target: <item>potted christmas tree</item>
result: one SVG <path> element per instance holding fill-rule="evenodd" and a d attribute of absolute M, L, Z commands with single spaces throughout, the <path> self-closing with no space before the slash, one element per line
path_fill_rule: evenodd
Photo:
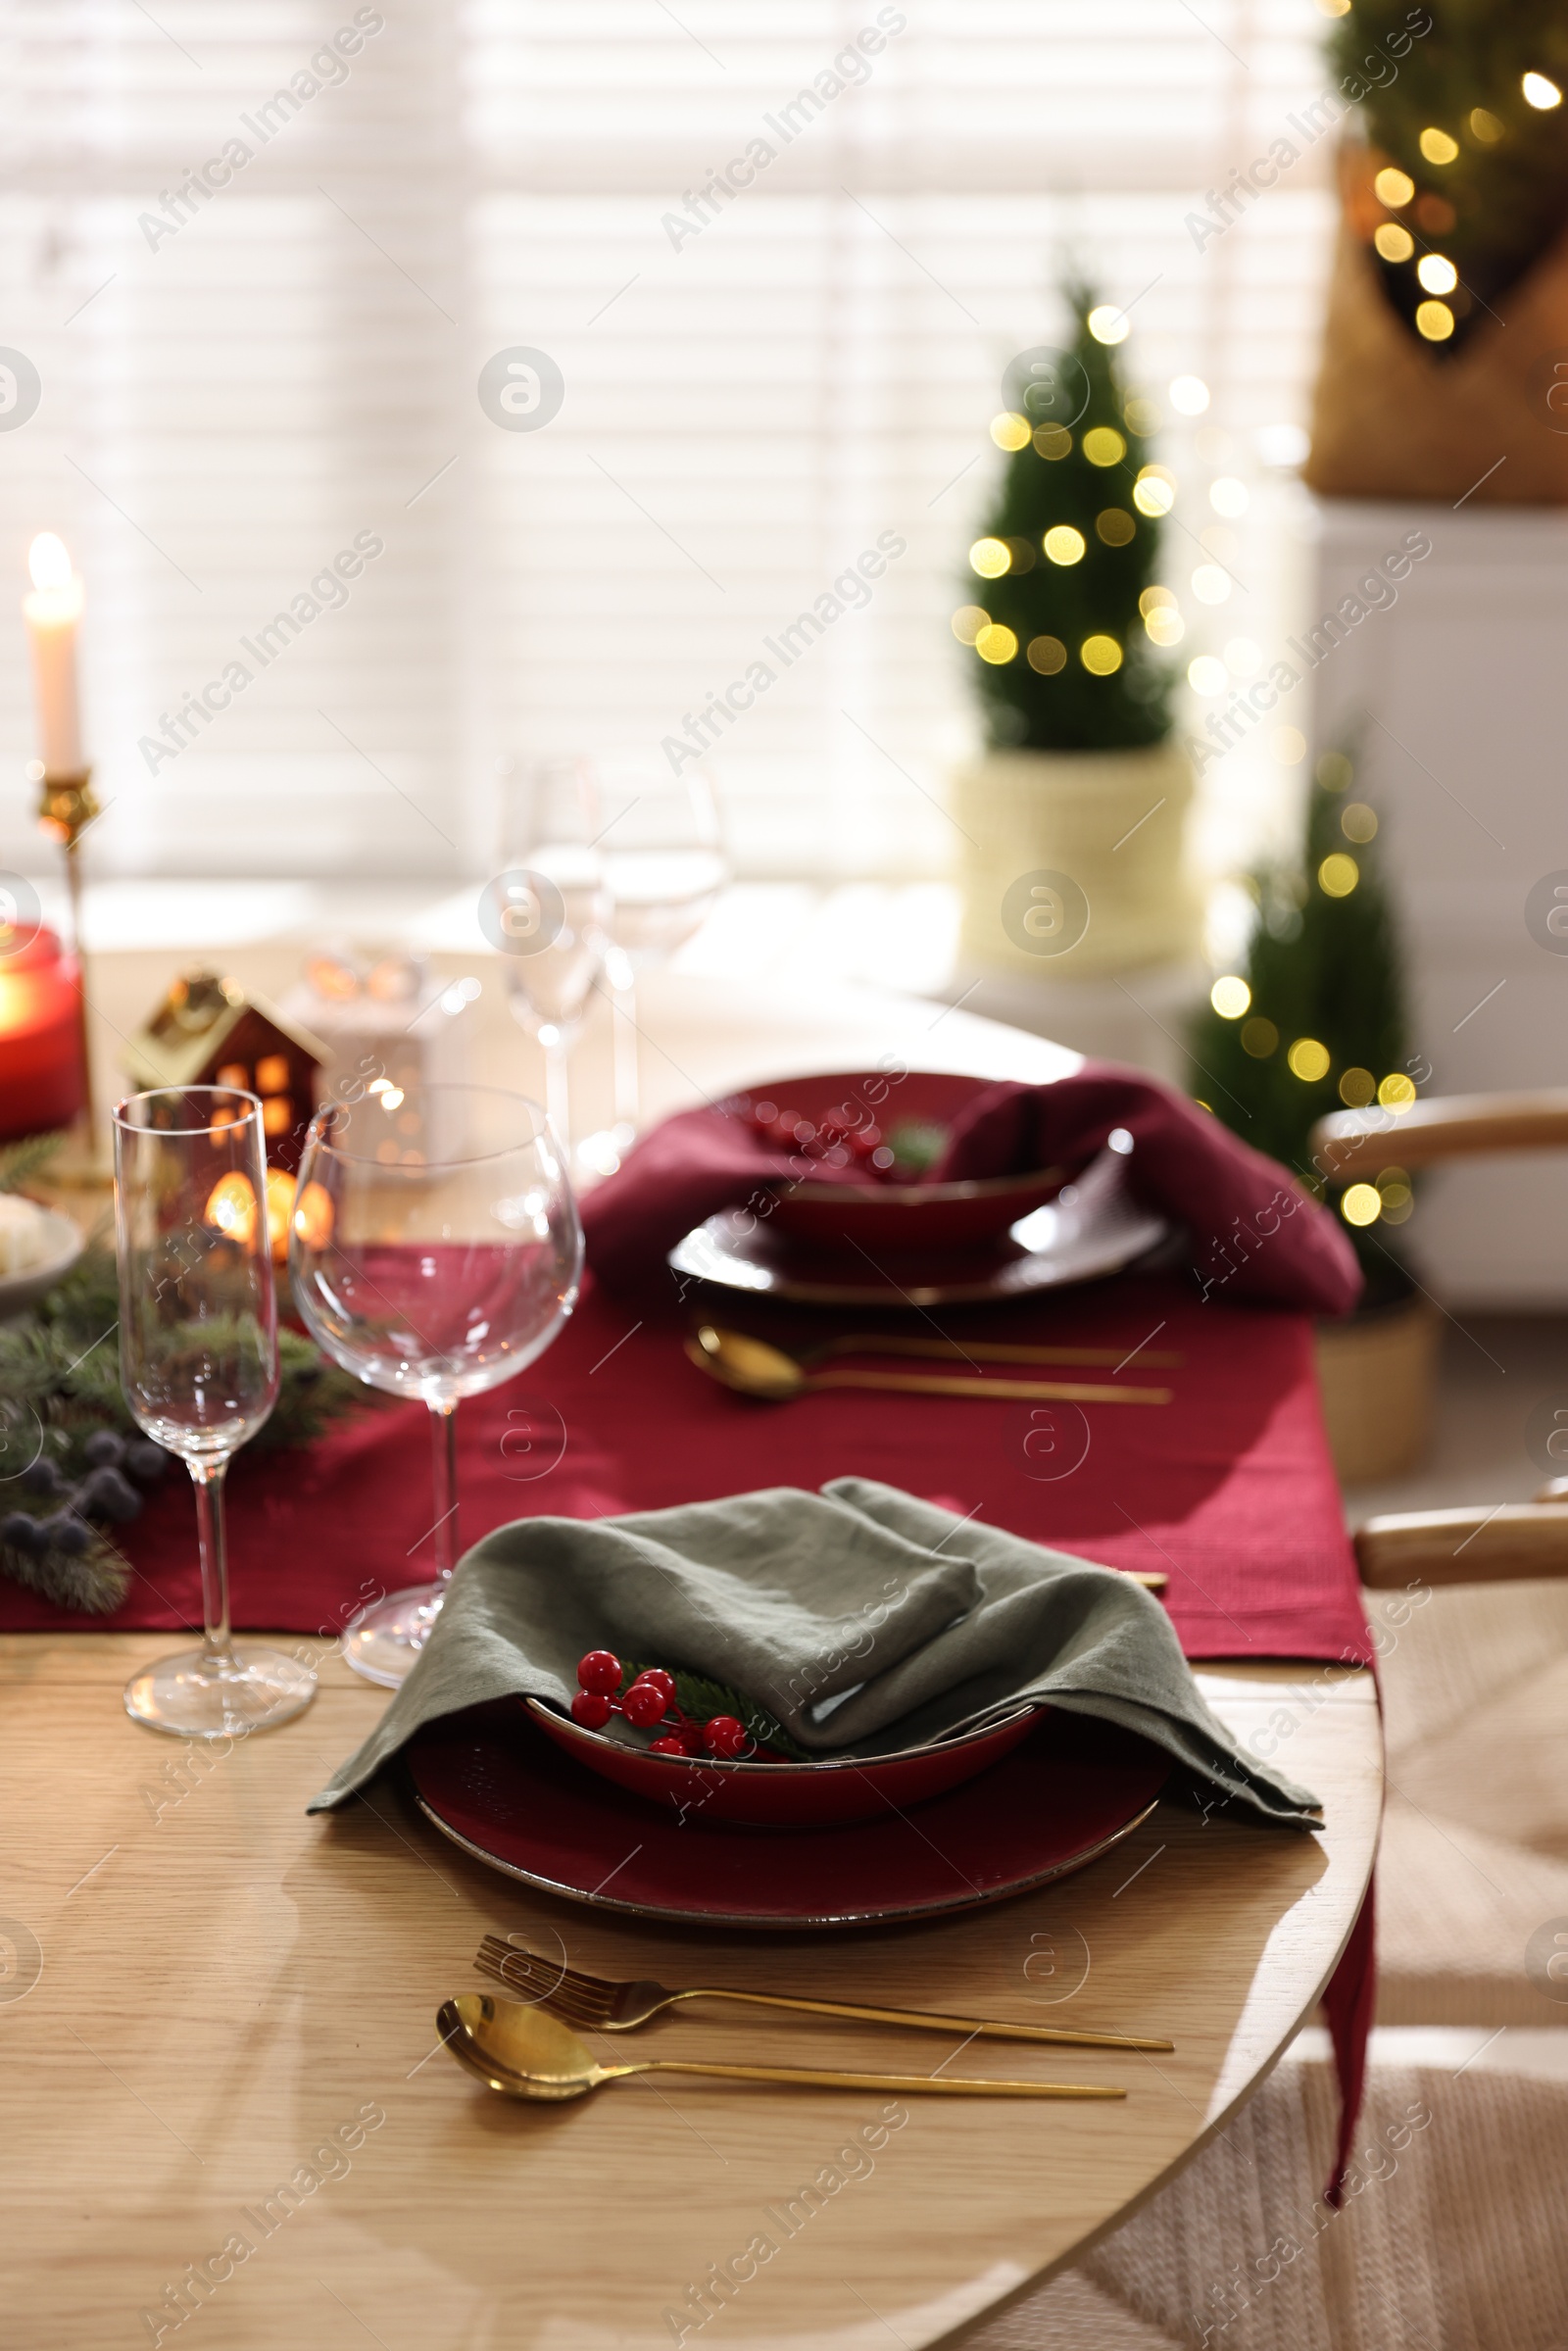
<path fill-rule="evenodd" d="M 1287 1166 L 1344 1217 L 1367 1279 L 1362 1305 L 1350 1320 L 1318 1329 L 1318 1367 L 1331 1445 L 1343 1482 L 1359 1483 L 1397 1474 L 1419 1459 L 1428 1433 L 1440 1318 L 1405 1266 L 1396 1234 L 1412 1213 L 1412 1183 L 1399 1161 L 1398 1118 L 1414 1102 L 1427 1066 L 1409 1055 L 1397 937 L 1377 859 L 1378 813 L 1355 794 L 1353 760 L 1343 752 L 1321 758 L 1309 789 L 1301 864 L 1261 869 L 1250 878 L 1257 913 L 1241 968 L 1218 977 L 1193 1037 L 1190 1089 L 1222 1122 Z M 1346 1106 L 1363 1108 L 1376 1101 L 1389 1112 L 1388 1162 L 1374 1182 L 1342 1182 L 1311 1156 L 1310 1133 L 1318 1118 Z"/>
<path fill-rule="evenodd" d="M 1183 869 L 1184 817 L 1192 790 L 1189 760 L 1171 739 L 1171 669 L 1159 655 L 1186 631 L 1176 595 L 1158 579 L 1159 520 L 1175 500 L 1174 476 L 1151 459 L 1157 411 L 1125 391 L 1115 354 L 1128 329 L 1125 318 L 1077 285 L 1066 292 L 1075 326 L 1070 347 L 1022 354 L 1007 372 L 1007 408 L 992 422 L 992 437 L 1008 456 L 987 522 L 969 551 L 969 595 L 952 622 L 969 657 L 987 723 L 988 753 L 958 771 L 954 811 L 966 839 L 961 960 L 973 967 L 1082 977 L 1178 957 L 1193 950 L 1196 901 Z"/>
<path fill-rule="evenodd" d="M 1343 220 L 1304 478 L 1321 495 L 1515 505 L 1568 504 L 1568 11 L 1561 0 L 1445 0 L 1441 12 L 1410 8 L 1405 0 L 1319 0 L 1339 20 L 1332 37 L 1333 81 L 1307 119 L 1345 119 L 1340 163 Z"/>

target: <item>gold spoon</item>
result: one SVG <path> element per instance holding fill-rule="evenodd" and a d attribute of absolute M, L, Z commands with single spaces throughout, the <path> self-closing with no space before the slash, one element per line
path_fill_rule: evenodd
<path fill-rule="evenodd" d="M 601 2066 L 567 2026 L 536 2006 L 484 1994 L 466 1994 L 443 2002 L 437 2017 L 438 2032 L 455 2059 L 492 2090 L 513 2098 L 558 2101 L 580 2096 L 610 2081 L 657 2072 L 783 2084 L 944 2094 L 1103 2099 L 1125 2098 L 1126 2091 L 1102 2086 L 827 2070 L 811 2070 L 668 2060 Z"/>
<path fill-rule="evenodd" d="M 753 1336 L 704 1323 L 687 1336 L 683 1346 L 691 1362 L 739 1394 L 780 1401 L 813 1390 L 841 1388 L 956 1396 L 997 1400 L 1038 1400 L 1162 1404 L 1170 1401 L 1170 1389 L 878 1372 L 854 1369 L 808 1373 L 796 1358 Z"/>

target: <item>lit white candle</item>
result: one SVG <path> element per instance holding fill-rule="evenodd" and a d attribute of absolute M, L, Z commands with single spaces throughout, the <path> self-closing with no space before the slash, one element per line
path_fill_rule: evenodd
<path fill-rule="evenodd" d="M 83 766 L 74 644 L 84 602 L 83 582 L 74 571 L 69 552 L 57 535 L 46 532 L 34 539 L 27 558 L 33 586 L 22 603 L 29 641 L 42 761 L 48 776 L 77 775 Z"/>

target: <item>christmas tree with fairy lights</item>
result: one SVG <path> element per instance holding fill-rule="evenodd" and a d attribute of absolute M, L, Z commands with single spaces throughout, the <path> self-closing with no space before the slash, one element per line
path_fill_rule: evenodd
<path fill-rule="evenodd" d="M 1065 290 L 1075 328 L 1070 346 L 1023 354 L 1007 372 L 1008 408 L 992 423 L 992 436 L 1009 455 L 988 521 L 968 554 L 974 597 L 954 615 L 954 631 L 971 652 L 992 746 L 1055 751 L 1122 751 L 1159 743 L 1170 731 L 1171 671 L 1156 656 L 1185 633 L 1175 595 L 1156 581 L 1160 519 L 1174 502 L 1174 477 L 1144 453 L 1160 417 L 1151 402 L 1126 394 L 1115 354 L 1129 329 L 1125 316 L 1076 284 Z"/>
<path fill-rule="evenodd" d="M 1340 92 L 1353 103 L 1366 136 L 1346 158 L 1347 216 L 1353 233 L 1372 250 L 1386 297 L 1414 334 L 1446 358 L 1497 308 L 1520 277 L 1560 236 L 1568 217 L 1568 9 L 1558 0 L 1498 5 L 1498 0 L 1445 0 L 1440 12 L 1411 11 L 1406 0 L 1319 0 L 1338 19 L 1331 45 Z"/>
<path fill-rule="evenodd" d="M 1191 1090 L 1225 1125 L 1295 1172 L 1313 1193 L 1336 1206 L 1352 1233 L 1374 1298 L 1407 1286 L 1388 1249 L 1385 1229 L 1404 1223 L 1413 1204 L 1410 1179 L 1398 1162 L 1397 1117 L 1414 1102 L 1423 1065 L 1409 1057 L 1400 954 L 1393 913 L 1377 864 L 1378 813 L 1355 795 L 1353 759 L 1343 752 L 1321 758 L 1308 793 L 1302 863 L 1259 869 L 1249 883 L 1257 909 L 1248 951 L 1238 969 L 1219 976 L 1192 1038 Z M 1311 1160 L 1308 1136 L 1318 1118 L 1344 1107 L 1365 1108 L 1375 1102 L 1390 1113 L 1388 1163 L 1375 1182 L 1337 1183 Z"/>

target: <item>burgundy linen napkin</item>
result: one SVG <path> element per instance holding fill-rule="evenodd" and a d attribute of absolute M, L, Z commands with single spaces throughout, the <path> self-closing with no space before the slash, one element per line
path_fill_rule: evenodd
<path fill-rule="evenodd" d="M 1128 1185 L 1140 1201 L 1185 1227 L 1188 1261 L 1201 1297 L 1289 1307 L 1335 1317 L 1351 1311 L 1363 1283 L 1352 1246 L 1334 1215 L 1312 1200 L 1282 1164 L 1251 1149 L 1208 1112 L 1158 1080 L 1109 1063 L 1092 1063 L 1047 1086 L 1002 1082 L 982 1092 L 955 1123 L 933 1182 L 1018 1173 L 1052 1164 L 1083 1165 L 1112 1137 L 1131 1140 L 1125 1162 Z"/>
<path fill-rule="evenodd" d="M 1063 1165 L 1076 1173 L 1103 1149 L 1112 1133 L 1132 1144 L 1125 1156 L 1126 1180 L 1138 1200 L 1187 1228 L 1191 1269 L 1200 1295 L 1336 1315 L 1350 1311 L 1362 1282 L 1353 1250 L 1334 1217 L 1311 1200 L 1284 1168 L 1240 1141 L 1212 1117 L 1160 1081 L 1101 1062 L 1044 1086 L 1003 1082 L 983 1090 L 955 1124 L 946 1153 L 927 1180 L 950 1181 Z M 858 1171 L 824 1168 L 770 1142 L 740 1118 L 705 1107 L 669 1117 L 633 1149 L 623 1165 L 581 1202 L 588 1261 L 599 1281 L 619 1292 L 663 1292 L 666 1254 L 687 1232 L 720 1209 L 752 1203 L 765 1213 L 765 1194 L 782 1182 L 875 1182 Z"/>
<path fill-rule="evenodd" d="M 783 1182 L 875 1183 L 857 1169 L 822 1168 L 800 1151 L 790 1151 L 768 1141 L 744 1119 L 707 1106 L 669 1116 L 635 1145 L 619 1170 L 583 1197 L 580 1206 L 588 1262 L 597 1279 L 616 1292 L 672 1295 L 664 1257 L 687 1233 L 723 1208 L 752 1204 L 765 1215 L 769 1194 Z"/>

